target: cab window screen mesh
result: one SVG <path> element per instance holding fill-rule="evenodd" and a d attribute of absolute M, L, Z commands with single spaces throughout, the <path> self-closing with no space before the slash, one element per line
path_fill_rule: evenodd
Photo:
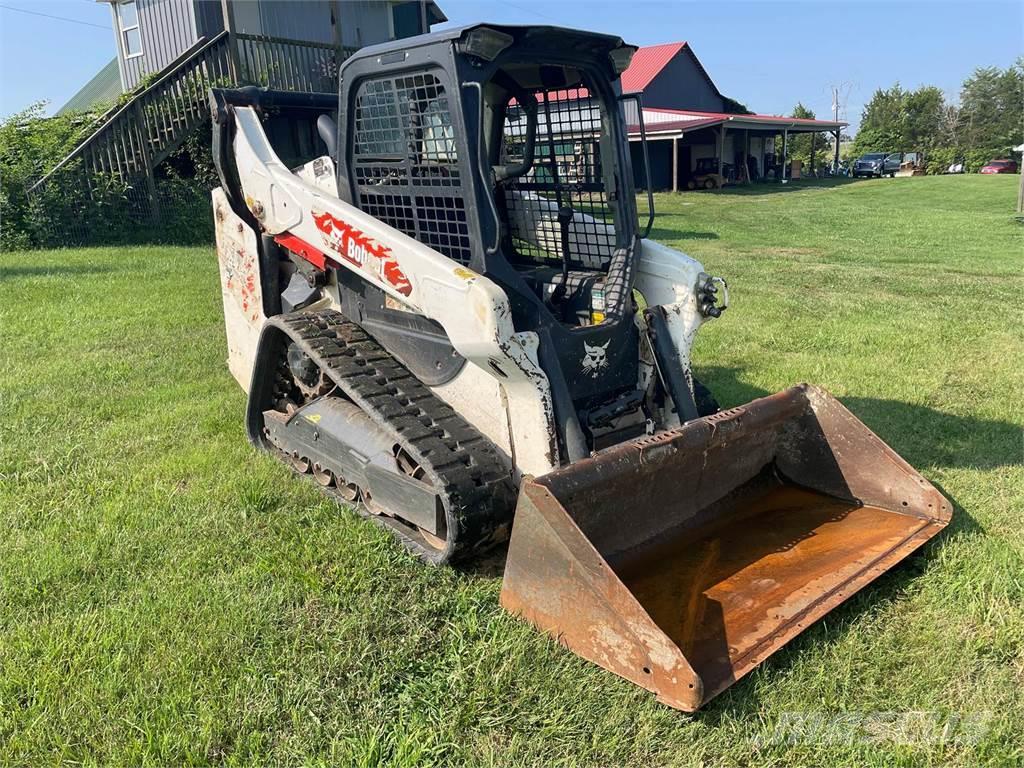
<path fill-rule="evenodd" d="M 353 159 L 353 182 L 357 205 L 360 209 L 462 264 L 468 264 L 471 258 L 469 229 L 464 200 L 471 191 L 463 186 L 449 103 L 444 85 L 431 73 L 367 80 L 360 85 L 356 94 Z"/>
<path fill-rule="evenodd" d="M 601 105 L 590 97 L 585 87 L 552 92 L 538 90 L 534 92 L 537 103 L 537 128 L 533 165 L 527 173 L 502 185 L 498 206 L 503 209 L 514 252 L 521 259 L 535 263 L 562 259 L 561 229 L 557 217 L 559 202 L 572 208 L 574 215 L 569 227 L 570 266 L 596 269 L 605 268 L 615 251 L 616 241 L 613 213 L 604 181 L 601 142 L 603 132 Z M 507 108 L 503 134 L 502 163 L 515 163 L 522 159 L 527 115 L 513 103 Z"/>

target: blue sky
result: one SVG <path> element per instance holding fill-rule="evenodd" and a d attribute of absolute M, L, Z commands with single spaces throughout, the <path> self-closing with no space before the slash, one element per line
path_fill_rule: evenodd
<path fill-rule="evenodd" d="M 760 112 L 787 114 L 798 100 L 823 117 L 831 111 L 830 85 L 841 85 L 846 119 L 856 126 L 864 103 L 876 87 L 886 87 L 898 80 L 905 88 L 934 83 L 955 99 L 962 81 L 977 66 L 1007 66 L 1024 52 L 1024 2 L 956 2 L 940 0 L 901 2 L 805 0 L 801 2 L 697 2 L 641 0 L 437 0 L 454 24 L 482 21 L 570 26 L 614 33 L 639 46 L 687 39 L 722 92 Z M 0 0 L 0 116 L 8 115 L 38 100 L 49 99 L 51 111 L 59 107 L 115 54 L 108 5 L 90 0 Z M 8 8 L 74 19 L 76 23 L 15 11 Z"/>

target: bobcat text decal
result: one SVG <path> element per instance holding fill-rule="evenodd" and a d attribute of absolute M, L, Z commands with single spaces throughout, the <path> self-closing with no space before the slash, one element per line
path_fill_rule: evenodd
<path fill-rule="evenodd" d="M 377 272 L 379 276 L 403 296 L 410 296 L 412 289 L 411 284 L 389 248 L 379 243 L 352 226 L 328 213 L 313 213 L 314 222 L 321 233 L 324 244 L 346 261 L 360 268 L 368 268 Z"/>

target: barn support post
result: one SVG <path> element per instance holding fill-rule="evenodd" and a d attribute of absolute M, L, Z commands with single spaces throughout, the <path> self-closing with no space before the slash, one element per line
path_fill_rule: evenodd
<path fill-rule="evenodd" d="M 752 179 L 751 178 L 749 169 L 748 158 L 750 155 L 750 132 L 748 128 L 744 132 L 744 147 L 742 160 L 743 168 L 743 177 L 746 181 L 746 183 L 751 183 Z"/>
<path fill-rule="evenodd" d="M 786 183 L 786 178 L 788 162 L 788 129 L 784 129 L 782 133 L 781 174 L 781 179 L 782 183 Z"/>
<path fill-rule="evenodd" d="M 815 169 L 815 161 L 816 139 L 817 131 L 811 133 L 812 139 L 810 151 L 810 172 L 813 176 Z"/>
<path fill-rule="evenodd" d="M 833 171 L 837 176 L 839 172 L 840 152 L 840 131 L 838 128 L 834 133 L 835 140 L 834 161 Z"/>
<path fill-rule="evenodd" d="M 724 177 L 724 162 L 725 140 L 726 128 L 724 122 L 720 128 L 717 154 L 718 156 L 718 173 Z"/>
<path fill-rule="evenodd" d="M 678 171 L 679 157 L 679 141 L 678 137 L 672 138 L 672 192 L 679 192 L 679 175 Z"/>

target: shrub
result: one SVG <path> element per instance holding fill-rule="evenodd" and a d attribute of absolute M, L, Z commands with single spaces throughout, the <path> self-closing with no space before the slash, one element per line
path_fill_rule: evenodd
<path fill-rule="evenodd" d="M 926 170 L 928 174 L 944 174 L 950 166 L 963 159 L 967 173 L 975 173 L 994 158 L 992 151 L 985 149 L 978 149 L 964 150 L 953 147 L 946 147 L 933 150 L 926 155 Z"/>
<path fill-rule="evenodd" d="M 29 247 L 34 244 L 31 221 L 31 209 L 26 192 L 27 188 L 64 157 L 84 136 L 95 119 L 95 114 L 85 113 L 46 118 L 43 113 L 47 102 L 37 102 L 26 109 L 0 121 L 0 249 L 5 250 Z"/>
<path fill-rule="evenodd" d="M 213 241 L 213 227 L 209 207 L 209 190 L 218 183 L 210 154 L 210 128 L 208 123 L 197 129 L 155 172 L 160 217 L 155 217 L 145 176 L 126 180 L 114 175 L 87 173 L 81 161 L 73 160 L 61 168 L 29 197 L 26 190 L 47 173 L 98 126 L 95 113 L 50 117 L 42 116 L 46 103 L 39 103 L 3 121 L 0 132 L 0 251 L 72 245 L 168 242 L 191 244 Z"/>

